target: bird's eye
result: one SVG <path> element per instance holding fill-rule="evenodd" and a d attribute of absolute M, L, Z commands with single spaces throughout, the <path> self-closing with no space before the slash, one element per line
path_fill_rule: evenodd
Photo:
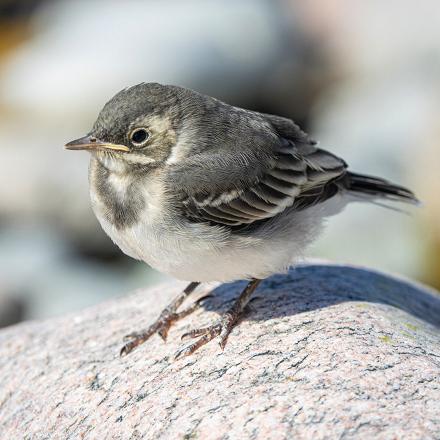
<path fill-rule="evenodd" d="M 130 135 L 131 142 L 136 146 L 143 146 L 147 141 L 149 137 L 149 135 L 148 131 L 144 128 L 136 128 L 138 129 L 133 130 Z"/>

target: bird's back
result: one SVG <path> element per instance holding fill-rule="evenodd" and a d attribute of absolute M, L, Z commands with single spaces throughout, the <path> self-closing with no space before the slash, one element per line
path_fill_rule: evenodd
<path fill-rule="evenodd" d="M 143 100 L 148 103 L 148 121 L 162 121 L 159 132 L 166 127 L 174 133 L 161 138 L 170 142 L 169 150 L 161 149 L 165 155 L 163 160 L 147 147 L 144 151 L 153 155 L 151 165 L 132 166 L 126 161 L 123 174 L 111 169 L 100 160 L 91 161 L 91 192 L 95 213 L 106 231 L 124 252 L 178 278 L 194 281 L 229 280 L 240 278 L 262 278 L 286 268 L 299 256 L 319 232 L 324 218 L 340 211 L 348 201 L 381 198 L 402 201 L 415 201 L 415 197 L 409 190 L 381 179 L 348 172 L 345 161 L 320 147 L 290 119 L 241 109 L 181 87 L 146 84 L 124 91 L 105 107 L 97 125 L 99 133 L 105 132 L 105 125 L 127 106 L 126 98 L 134 95 L 138 104 L 132 117 L 138 120 Z"/>

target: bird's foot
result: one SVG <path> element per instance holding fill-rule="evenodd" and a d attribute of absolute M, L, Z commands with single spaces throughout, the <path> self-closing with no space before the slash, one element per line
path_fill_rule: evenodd
<path fill-rule="evenodd" d="M 147 341 L 152 335 L 157 333 L 164 341 L 166 341 L 169 330 L 172 324 L 187 316 L 200 307 L 202 301 L 211 295 L 208 294 L 200 298 L 187 308 L 180 312 L 177 312 L 175 307 L 167 307 L 153 324 L 145 330 L 141 332 L 134 332 L 129 334 L 124 337 L 124 341 L 127 341 L 120 351 L 120 356 L 127 355 L 137 347 Z"/>
<path fill-rule="evenodd" d="M 222 350 L 223 350 L 226 344 L 228 336 L 236 324 L 241 313 L 233 309 L 227 312 L 215 323 L 209 326 L 192 330 L 182 335 L 181 339 L 184 340 L 199 338 L 197 340 L 188 345 L 181 347 L 175 354 L 174 359 L 177 360 L 190 355 L 202 346 L 206 344 L 217 336 L 219 337 L 219 344 Z"/>
<path fill-rule="evenodd" d="M 228 336 L 246 307 L 253 292 L 261 281 L 260 279 L 252 279 L 247 285 L 233 305 L 217 322 L 210 326 L 189 331 L 182 336 L 182 340 L 198 338 L 196 341 L 179 349 L 175 354 L 174 358 L 177 360 L 192 354 L 199 348 L 218 336 L 221 349 L 223 350 L 226 344 Z"/>

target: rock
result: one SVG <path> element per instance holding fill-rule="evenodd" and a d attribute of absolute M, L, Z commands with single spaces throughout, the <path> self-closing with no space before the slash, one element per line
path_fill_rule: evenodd
<path fill-rule="evenodd" d="M 223 353 L 214 341 L 190 357 L 175 362 L 172 355 L 180 345 L 179 335 L 193 326 L 207 323 L 227 307 L 244 284 L 240 282 L 217 287 L 201 309 L 172 328 L 166 345 L 156 336 L 125 358 L 118 357 L 123 335 L 149 324 L 184 284 L 180 283 L 165 285 L 105 303 L 76 314 L 41 322 L 28 322 L 0 331 L 0 423 L 2 438 L 54 439 L 261 438 L 302 438 L 307 439 L 346 438 L 394 438 L 405 439 L 438 438 L 440 429 L 440 298 L 434 292 L 414 283 L 361 268 L 313 264 L 302 266 L 285 275 L 273 276 L 261 285 L 245 319 L 232 332 Z"/>

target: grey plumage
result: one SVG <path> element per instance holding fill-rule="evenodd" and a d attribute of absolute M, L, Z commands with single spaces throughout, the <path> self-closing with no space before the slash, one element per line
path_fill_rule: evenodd
<path fill-rule="evenodd" d="M 235 228 L 264 220 L 277 215 L 287 209 L 291 211 L 303 209 L 326 200 L 342 190 L 347 190 L 402 201 L 416 200 L 411 192 L 383 180 L 349 173 L 345 162 L 333 154 L 317 147 L 317 143 L 290 120 L 277 116 L 248 111 L 228 105 L 217 100 L 180 87 L 144 83 L 122 91 L 106 104 L 92 130 L 92 134 L 98 138 L 118 144 L 130 145 L 127 133 L 132 122 L 145 115 L 168 119 L 170 128 L 176 132 L 175 140 L 189 127 L 192 139 L 189 155 L 184 156 L 184 160 L 167 165 L 166 161 L 173 146 L 166 142 L 147 154 L 163 160 L 140 168 L 147 174 L 152 168 L 163 167 L 168 190 L 182 214 L 194 221 L 201 222 L 205 221 Z M 113 201 L 111 188 L 105 188 L 105 172 L 98 167 L 96 173 L 102 174 L 99 186 L 118 225 L 130 224 L 135 215 L 131 206 L 138 203 L 131 187 L 131 200 L 123 206 Z"/>
<path fill-rule="evenodd" d="M 109 178 L 111 171 L 106 168 L 95 163 L 91 170 L 94 191 L 107 207 L 106 216 L 109 221 L 114 224 L 117 229 L 122 229 L 130 226 L 137 222 L 140 215 L 145 206 L 145 202 L 137 188 L 137 183 L 143 179 L 135 174 L 134 174 L 131 182 L 126 189 L 124 198 L 119 197 L 113 185 L 109 184 Z"/>
<path fill-rule="evenodd" d="M 418 202 L 411 191 L 383 179 L 350 172 L 344 160 L 321 148 L 291 120 L 282 117 L 241 109 L 181 87 L 145 83 L 122 90 L 104 106 L 88 136 L 66 144 L 66 148 L 91 150 L 90 185 L 93 208 L 104 229 L 125 253 L 173 276 L 193 282 L 189 291 L 193 291 L 195 282 L 217 280 L 226 281 L 242 278 L 254 279 L 237 304 L 219 324 L 190 334 L 203 337 L 184 351 L 187 355 L 215 336 L 220 336 L 222 345 L 260 279 L 289 267 L 320 231 L 323 218 L 338 212 L 350 201 L 384 199 L 389 201 Z M 183 299 L 179 298 L 150 329 L 134 337 L 123 349 L 126 354 L 157 331 L 165 336 L 170 324 L 178 316 L 176 309 Z"/>

